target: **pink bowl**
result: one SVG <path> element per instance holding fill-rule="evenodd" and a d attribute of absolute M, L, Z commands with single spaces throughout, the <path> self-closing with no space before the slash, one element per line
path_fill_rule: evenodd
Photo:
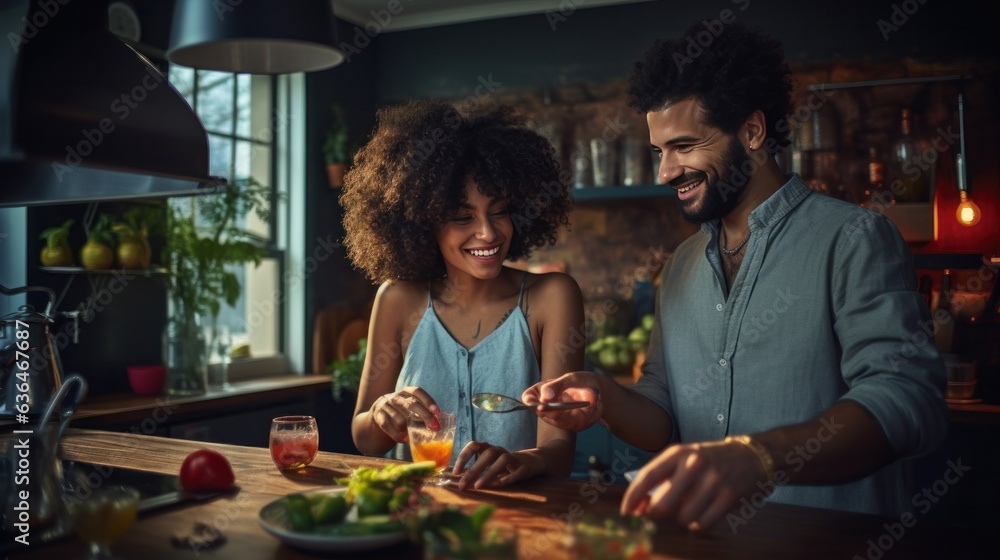
<path fill-rule="evenodd" d="M 162 390 L 164 385 L 166 374 L 166 367 L 161 365 L 150 365 L 148 366 L 131 366 L 127 367 L 129 382 L 133 392 L 139 395 L 152 395 L 159 394 Z"/>

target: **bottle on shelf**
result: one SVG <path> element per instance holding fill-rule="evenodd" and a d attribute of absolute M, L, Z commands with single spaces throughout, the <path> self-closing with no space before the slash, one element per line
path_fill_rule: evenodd
<path fill-rule="evenodd" d="M 940 289 L 936 306 L 933 315 L 935 344 L 941 354 L 951 354 L 955 323 L 955 319 L 951 311 L 951 279 L 950 270 L 945 269 L 942 274 Z"/>
<path fill-rule="evenodd" d="M 890 189 L 895 195 L 897 201 L 903 203 L 921 203 L 930 201 L 930 181 L 932 173 L 932 169 L 929 164 L 919 159 L 918 150 L 918 143 L 912 132 L 913 128 L 912 111 L 908 108 L 903 108 L 901 112 L 900 127 L 900 135 L 892 146 L 890 163 L 886 178 Z"/>
<path fill-rule="evenodd" d="M 896 203 L 895 198 L 891 190 L 885 188 L 885 168 L 884 164 L 879 156 L 877 148 L 873 146 L 869 148 L 868 168 L 868 179 L 864 199 L 863 206 L 877 210 L 881 210 Z"/>

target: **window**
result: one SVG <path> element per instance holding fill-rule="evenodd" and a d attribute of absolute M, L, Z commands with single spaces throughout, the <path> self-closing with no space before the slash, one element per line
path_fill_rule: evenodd
<path fill-rule="evenodd" d="M 252 233 L 268 255 L 258 267 L 251 263 L 233 268 L 242 286 L 240 298 L 235 307 L 223 305 L 216 324 L 227 327 L 232 334 L 232 344 L 249 343 L 253 358 L 268 358 L 282 354 L 284 304 L 281 281 L 285 253 L 279 242 L 284 236 L 279 234 L 278 167 L 277 160 L 283 120 L 276 109 L 276 89 L 280 86 L 281 78 L 198 70 L 171 65 L 168 78 L 194 109 L 208 132 L 210 163 L 209 174 L 226 178 L 230 183 L 252 179 L 271 188 L 272 219 L 270 224 L 262 222 L 253 214 L 240 217 L 238 226 Z M 169 202 L 193 213 L 196 201 L 191 198 L 175 198 Z"/>

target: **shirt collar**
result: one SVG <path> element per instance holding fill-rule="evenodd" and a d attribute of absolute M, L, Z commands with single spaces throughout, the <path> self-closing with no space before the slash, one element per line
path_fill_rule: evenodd
<path fill-rule="evenodd" d="M 797 173 L 792 173 L 788 178 L 785 184 L 750 213 L 748 220 L 748 224 L 751 230 L 757 230 L 761 228 L 768 228 L 778 222 L 803 200 L 814 192 L 801 179 Z M 716 219 L 702 224 L 701 228 L 704 233 L 711 235 L 717 234 L 720 226 L 720 220 Z"/>

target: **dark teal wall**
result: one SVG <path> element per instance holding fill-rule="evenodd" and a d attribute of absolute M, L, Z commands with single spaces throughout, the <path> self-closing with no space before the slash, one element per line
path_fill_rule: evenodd
<path fill-rule="evenodd" d="M 997 35 L 993 27 L 995 3 L 972 0 L 924 0 L 824 1 L 794 0 L 717 0 L 706 2 L 663 0 L 635 4 L 587 9 L 585 4 L 561 21 L 560 16 L 541 14 L 386 34 L 378 40 L 378 100 L 393 101 L 414 97 L 470 95 L 478 84 L 478 77 L 491 75 L 508 88 L 532 88 L 589 81 L 599 83 L 626 77 L 633 61 L 657 38 L 679 36 L 691 21 L 719 18 L 721 10 L 729 9 L 745 24 L 758 27 L 783 41 L 789 60 L 817 62 L 839 59 L 865 59 L 900 60 L 906 57 L 937 59 L 976 56 L 997 52 Z M 888 41 L 878 27 L 879 19 L 892 23 L 893 5 L 917 9 L 897 31 L 888 31 Z"/>
<path fill-rule="evenodd" d="M 340 65 L 328 70 L 307 74 L 306 125 L 306 193 L 307 215 L 303 225 L 306 229 L 306 254 L 311 255 L 318 244 L 340 243 L 343 236 L 342 220 L 343 211 L 337 200 L 341 191 L 328 186 L 322 150 L 324 139 L 332 121 L 331 103 L 338 103 L 344 110 L 352 144 L 363 142 L 374 125 L 377 104 L 375 43 L 382 38 L 376 36 L 370 45 Z M 315 314 L 324 307 L 335 306 L 363 305 L 374 293 L 375 287 L 360 274 L 353 270 L 342 247 L 338 249 L 311 274 L 306 283 L 306 319 L 305 332 L 311 335 L 303 342 L 306 349 L 306 367 L 310 368 L 313 344 L 311 336 Z M 355 33 L 352 25 L 341 21 L 338 26 L 339 41 L 351 41 Z"/>
<path fill-rule="evenodd" d="M 376 106 L 411 98 L 469 96 L 490 79 L 498 89 L 533 89 L 564 84 L 603 83 L 627 77 L 633 61 L 658 37 L 679 36 L 691 21 L 717 18 L 727 8 L 745 22 L 781 39 L 791 63 L 817 64 L 838 60 L 901 60 L 907 57 L 940 60 L 997 55 L 997 33 L 990 27 L 995 18 L 982 7 L 991 3 L 974 0 L 875 0 L 823 1 L 801 0 L 716 0 L 705 2 L 665 0 L 587 9 L 585 1 L 575 0 L 581 6 L 571 13 L 542 14 L 379 34 L 347 63 L 327 71 L 308 74 L 308 165 L 309 204 L 306 237 L 312 245 L 320 237 L 342 238 L 342 211 L 335 201 L 339 192 L 327 189 L 320 147 L 330 119 L 329 102 L 336 99 L 347 108 L 353 139 L 364 140 L 374 124 Z M 339 253 L 312 276 L 307 287 L 307 332 L 311 332 L 313 313 L 324 306 L 364 302 L 375 290 Z M 914 12 L 886 41 L 877 23 L 881 19 L 891 22 L 893 5 L 904 6 Z M 358 25 L 341 22 L 340 41 L 357 45 Z M 569 0 L 551 5 L 570 5 Z"/>

